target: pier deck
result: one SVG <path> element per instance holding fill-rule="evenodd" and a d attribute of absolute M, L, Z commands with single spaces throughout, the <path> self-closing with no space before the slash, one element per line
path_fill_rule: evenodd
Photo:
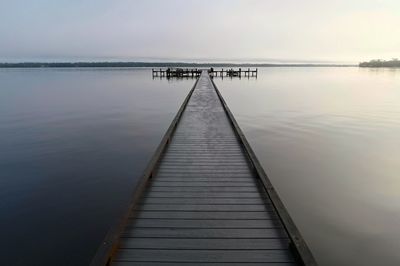
<path fill-rule="evenodd" d="M 92 265 L 261 265 L 316 265 L 312 256 L 254 155 L 226 105 L 206 71 L 203 71 L 178 113 L 155 155 L 144 177 L 138 185 L 133 197 L 131 208 L 116 228 L 109 234 L 93 260 Z"/>

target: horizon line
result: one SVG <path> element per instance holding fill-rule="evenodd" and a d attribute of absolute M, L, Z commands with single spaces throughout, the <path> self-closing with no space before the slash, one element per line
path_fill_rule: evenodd
<path fill-rule="evenodd" d="M 72 61 L 67 60 L 63 61 L 54 61 L 50 62 L 46 61 L 30 61 L 8 62 L 0 62 L 0 67 L 24 67 L 22 66 L 31 67 L 76 67 L 83 66 L 81 67 L 100 66 L 112 66 L 119 67 L 117 66 L 134 67 L 149 67 L 154 66 L 163 67 L 167 67 L 170 65 L 175 67 L 180 65 L 185 66 L 205 66 L 209 67 L 214 66 L 261 66 L 259 67 L 268 66 L 358 66 L 358 64 L 342 63 L 314 63 L 308 62 L 300 63 L 263 63 L 259 62 L 255 63 L 251 62 L 197 62 L 171 61 L 156 61 L 152 62 L 146 61 L 79 61 Z"/>

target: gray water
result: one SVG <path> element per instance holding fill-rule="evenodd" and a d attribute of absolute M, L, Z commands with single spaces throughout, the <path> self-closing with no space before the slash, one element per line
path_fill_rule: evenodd
<path fill-rule="evenodd" d="M 140 177 L 147 163 L 191 87 L 193 81 L 177 81 L 173 83 L 163 80 L 152 80 L 149 70 L 116 69 L 4 69 L 0 71 L 0 249 L 1 265 L 87 265 L 110 227 L 126 206 L 135 180 Z"/>
<path fill-rule="evenodd" d="M 153 80 L 149 69 L 1 69 L 0 74 L 0 234 L 1 265 L 87 265 L 108 229 L 126 206 L 133 184 L 140 175 L 194 81 L 190 80 Z M 216 83 L 317 259 L 321 265 L 400 265 L 400 256 L 397 251 L 400 244 L 400 180 L 398 176 L 400 168 L 400 70 L 372 70 L 353 68 L 266 68 L 260 70 L 258 79 L 216 79 Z"/>
<path fill-rule="evenodd" d="M 400 70 L 386 69 L 332 68 L 269 68 L 260 70 L 257 80 L 251 79 L 233 80 L 227 79 L 215 81 L 273 183 L 320 265 L 400 265 L 400 146 Z"/>

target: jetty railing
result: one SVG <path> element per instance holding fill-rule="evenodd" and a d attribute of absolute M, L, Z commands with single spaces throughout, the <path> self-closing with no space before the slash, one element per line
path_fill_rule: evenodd
<path fill-rule="evenodd" d="M 157 77 L 164 78 L 196 78 L 200 76 L 203 69 L 193 68 L 164 68 L 156 69 L 152 68 L 152 74 L 153 78 Z M 246 77 L 248 78 L 253 77 L 257 78 L 258 74 L 258 69 L 249 69 L 251 68 L 244 69 L 240 68 L 236 69 L 232 68 L 224 69 L 223 68 L 219 69 L 210 68 L 206 69 L 211 77 L 222 77 L 220 78 L 229 77 Z"/>

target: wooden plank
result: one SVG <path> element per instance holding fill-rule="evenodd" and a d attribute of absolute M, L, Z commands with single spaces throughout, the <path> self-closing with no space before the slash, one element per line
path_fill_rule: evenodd
<path fill-rule="evenodd" d="M 218 219 L 210 220 L 188 220 L 180 219 L 182 220 L 174 219 L 135 219 L 127 228 L 190 228 L 211 228 L 215 229 L 220 228 L 282 228 L 281 224 L 278 220 L 274 219 L 266 220 L 216 220 Z"/>
<path fill-rule="evenodd" d="M 200 250 L 204 249 L 223 250 L 248 250 L 255 249 L 259 250 L 280 249 L 287 249 L 289 246 L 289 241 L 286 239 L 177 239 L 161 238 L 157 239 L 145 238 L 123 238 L 121 242 L 121 248 L 152 249 L 159 249 Z"/>
<path fill-rule="evenodd" d="M 194 174 L 199 175 L 205 174 L 204 175 L 210 174 L 214 175 L 219 174 L 226 175 L 233 174 L 241 174 L 245 176 L 249 176 L 249 180 L 252 173 L 250 169 L 241 167 L 230 167 L 230 168 L 218 166 L 213 167 L 213 166 L 204 167 L 188 166 L 186 167 L 161 167 L 157 170 L 159 175 L 184 174 L 190 175 Z"/>
<path fill-rule="evenodd" d="M 188 151 L 190 150 L 186 151 L 175 151 L 173 155 L 177 157 L 180 156 L 184 157 L 192 155 L 194 157 L 198 157 L 209 158 L 212 156 L 225 158 L 224 157 L 238 156 L 237 157 L 243 156 L 242 152 L 240 151 L 235 152 L 227 151 L 222 151 L 224 150 L 218 151 L 202 151 L 200 156 L 200 151 L 198 155 L 193 155 L 192 151 Z"/>
<path fill-rule="evenodd" d="M 172 140 L 170 145 L 211 145 L 215 144 L 217 145 L 226 144 L 241 145 L 239 144 L 238 143 L 238 139 L 234 137 L 229 140 L 224 138 L 213 138 L 215 139 L 205 138 L 200 140 L 196 140 L 193 136 L 189 137 L 187 135 L 187 139 L 186 141 L 182 140 L 180 140 L 181 138 L 177 131 L 175 132 L 173 140 Z"/>
<path fill-rule="evenodd" d="M 208 149 L 212 148 L 213 149 L 227 149 L 225 148 L 233 149 L 237 149 L 241 150 L 243 149 L 241 145 L 237 142 L 224 143 L 222 142 L 206 143 L 208 142 L 191 143 L 189 142 L 183 143 L 172 141 L 168 149 L 169 151 L 175 149 Z"/>
<path fill-rule="evenodd" d="M 194 155 L 180 158 L 177 157 L 178 156 L 168 155 L 168 157 L 164 157 L 161 163 L 161 165 L 185 165 L 190 162 L 191 164 L 196 165 L 218 165 L 233 166 L 237 165 L 244 166 L 249 166 L 248 162 L 246 161 L 241 157 L 223 157 L 218 159 L 217 156 L 211 157 L 212 158 L 208 157 L 203 156 L 203 157 L 198 156 L 194 159 Z M 169 157 L 174 157 L 170 159 Z"/>
<path fill-rule="evenodd" d="M 189 160 L 178 162 L 180 161 L 174 160 L 172 161 L 163 161 L 163 162 L 160 166 L 160 167 L 165 168 L 174 168 L 185 167 L 183 168 L 192 167 L 210 167 L 231 168 L 229 169 L 236 168 L 249 168 L 247 163 L 242 160 L 239 162 L 228 161 L 224 162 L 213 161 L 211 160 L 207 161 Z"/>
<path fill-rule="evenodd" d="M 184 266 L 230 266 L 234 265 L 247 266 L 256 266 L 265 265 L 267 264 L 263 263 L 261 264 L 259 263 L 230 263 L 232 262 L 226 263 L 193 263 L 195 262 L 185 263 L 179 262 L 179 264 L 176 262 L 134 262 L 134 264 L 130 261 L 116 261 L 111 264 L 111 265 L 116 266 L 130 266 L 134 265 L 147 266 L 177 266 L 175 265 Z M 273 263 L 269 262 L 267 265 L 270 266 L 293 266 L 298 265 L 298 264 L 294 262 L 290 263 Z"/>
<path fill-rule="evenodd" d="M 213 177 L 217 178 L 221 177 L 224 178 L 228 177 L 229 178 L 252 178 L 247 175 L 242 173 L 167 173 L 162 173 L 164 174 L 159 174 L 157 177 L 161 178 L 166 177 L 189 177 L 187 178 L 196 177 Z"/>
<path fill-rule="evenodd" d="M 294 257 L 290 254 L 289 250 L 270 250 L 266 252 L 263 250 L 191 250 L 159 250 L 121 249 L 114 260 L 119 261 L 129 261 L 140 262 L 144 261 L 173 262 L 179 263 L 180 262 L 185 262 L 189 263 L 194 262 L 223 262 L 227 263 L 252 262 L 264 263 L 267 262 L 294 262 Z"/>
<path fill-rule="evenodd" d="M 215 193 L 224 192 L 258 192 L 258 188 L 256 187 L 242 187 L 238 186 L 226 187 L 217 186 L 217 187 L 210 186 L 204 187 L 195 187 L 191 186 L 179 187 L 167 187 L 153 186 L 148 190 L 151 192 L 192 192 L 197 193 L 201 192 L 208 193 L 217 192 Z"/>
<path fill-rule="evenodd" d="M 165 162 L 165 164 L 173 164 L 177 165 L 182 164 L 190 164 L 192 163 L 196 165 L 205 164 L 210 164 L 211 166 L 217 164 L 229 166 L 231 164 L 243 164 L 245 163 L 244 158 L 243 158 L 239 156 L 228 156 L 230 157 L 222 156 L 215 156 L 185 155 L 181 156 L 175 155 L 169 155 L 163 159 L 163 162 Z"/>
<path fill-rule="evenodd" d="M 211 160 L 213 161 L 218 160 L 225 161 L 223 160 L 230 161 L 243 161 L 246 157 L 242 154 L 232 154 L 229 156 L 223 155 L 209 154 L 205 155 L 201 154 L 182 154 L 184 155 L 178 154 L 166 154 L 163 159 L 168 160 L 198 160 L 196 161 L 207 160 L 207 161 Z"/>
<path fill-rule="evenodd" d="M 139 218 L 152 219 L 202 219 L 206 220 L 215 219 L 232 219 L 236 220 L 245 219 L 245 220 L 252 219 L 259 219 L 263 220 L 276 218 L 277 216 L 275 212 L 264 212 L 266 211 L 258 212 L 238 212 L 240 211 L 232 212 L 195 212 L 185 211 L 187 212 L 173 211 L 164 212 L 156 211 L 142 211 L 135 214 L 135 217 Z"/>
<path fill-rule="evenodd" d="M 210 146 L 214 145 L 218 147 L 219 146 L 229 146 L 242 148 L 241 144 L 239 143 L 237 138 L 233 137 L 233 138 L 225 134 L 222 136 L 220 135 L 211 140 L 212 139 L 204 137 L 199 139 L 199 135 L 195 136 L 194 133 L 188 134 L 188 132 L 185 132 L 185 135 L 181 134 L 180 136 L 177 136 L 176 133 L 184 130 L 183 128 L 179 128 L 179 131 L 176 131 L 173 141 L 171 142 L 171 146 L 175 147 L 179 147 L 183 146 L 186 147 L 186 145 L 193 146 L 203 147 L 206 146 Z M 228 124 L 224 125 L 220 125 L 223 126 L 231 126 Z M 189 121 L 181 120 L 187 123 L 191 121 Z"/>
<path fill-rule="evenodd" d="M 147 193 L 146 196 L 149 197 L 174 197 L 174 198 L 178 197 L 185 198 L 205 197 L 226 198 L 259 198 L 259 192 L 160 192 L 152 191 L 154 192 Z"/>
<path fill-rule="evenodd" d="M 269 198 L 263 198 L 259 197 L 255 198 L 155 198 L 143 197 L 140 202 L 142 204 L 183 204 L 181 205 L 188 204 L 215 204 L 213 205 L 222 204 L 228 205 L 230 204 L 235 205 L 239 205 L 258 204 L 256 205 L 265 204 L 270 204 Z"/>
<path fill-rule="evenodd" d="M 254 212 L 265 211 L 269 208 L 271 208 L 271 206 L 265 204 L 253 205 L 221 205 L 223 204 L 218 205 L 214 205 L 182 204 L 145 204 L 143 205 L 139 205 L 135 206 L 135 209 L 141 211 L 203 211 L 212 212 L 210 211 L 227 212 L 231 211 L 238 212 L 236 211 L 245 212 Z"/>
<path fill-rule="evenodd" d="M 232 159 L 240 160 L 244 158 L 243 152 L 239 150 L 237 151 L 227 151 L 221 150 L 215 151 L 211 150 L 205 151 L 197 151 L 189 150 L 187 151 L 175 151 L 165 155 L 165 159 L 174 158 L 172 159 L 177 159 L 181 158 L 183 159 L 187 158 L 204 159 L 217 159 L 234 160 Z"/>
<path fill-rule="evenodd" d="M 170 182 L 182 182 L 180 183 L 189 182 L 203 182 L 212 183 L 210 184 L 217 182 L 229 182 L 230 184 L 237 183 L 246 183 L 250 181 L 253 182 L 255 181 L 255 178 L 241 177 L 236 177 L 232 178 L 228 177 L 165 177 L 165 176 L 160 178 L 158 176 L 154 178 L 155 181 Z"/>
<path fill-rule="evenodd" d="M 164 179 L 157 179 L 153 181 L 152 187 L 249 187 L 256 188 L 257 186 L 254 181 L 251 180 L 246 182 L 201 182 L 197 181 L 187 182 L 166 182 L 162 180 Z"/>
<path fill-rule="evenodd" d="M 124 237 L 159 238 L 200 238 L 204 239 L 213 238 L 258 238 L 288 238 L 283 229 L 272 228 L 260 229 L 251 229 L 247 228 L 243 229 L 224 229 L 186 228 L 125 228 L 123 235 Z"/>
<path fill-rule="evenodd" d="M 238 150 L 242 151 L 243 147 L 238 143 L 227 144 L 219 143 L 212 144 L 204 143 L 181 145 L 179 143 L 171 142 L 171 145 L 168 146 L 168 152 L 178 150 L 176 151 L 185 150 L 201 150 L 199 151 L 206 150 Z"/>
<path fill-rule="evenodd" d="M 173 167 L 165 168 L 167 169 L 160 168 L 158 174 L 161 175 L 198 175 L 231 176 L 236 176 L 240 175 L 242 177 L 246 177 L 251 179 L 255 176 L 252 176 L 252 168 L 232 167 L 229 171 L 227 166 L 225 169 L 220 166 L 216 166 L 215 169 L 212 164 L 208 168 L 202 167 L 198 167 L 197 170 L 194 166 L 190 167 L 174 167 L 173 169 L 169 169 Z"/>
<path fill-rule="evenodd" d="M 159 166 L 159 171 L 166 171 L 168 170 L 173 171 L 186 170 L 184 171 L 192 170 L 201 172 L 202 171 L 210 171 L 208 170 L 215 171 L 230 171 L 228 172 L 237 171 L 242 171 L 249 172 L 249 168 L 246 164 L 239 165 L 231 163 L 229 164 L 216 164 L 218 163 L 212 164 L 211 163 L 205 164 L 199 164 L 193 163 L 189 164 L 185 163 L 187 164 L 183 164 L 177 165 L 179 164 L 171 165 L 163 164 Z"/>
<path fill-rule="evenodd" d="M 243 148 L 238 143 L 236 139 L 231 141 L 232 142 L 225 142 L 224 139 L 215 139 L 215 141 L 211 142 L 210 142 L 206 140 L 196 140 L 192 138 L 187 140 L 188 141 L 177 140 L 176 136 L 174 136 L 174 138 L 171 142 L 171 146 L 174 145 L 173 147 L 177 148 L 180 147 L 194 146 L 203 147 L 208 147 L 213 145 L 217 147 L 222 147 L 225 145 L 234 147 L 234 146 Z"/>
<path fill-rule="evenodd" d="M 229 155 L 232 154 L 242 154 L 243 152 L 241 149 L 237 148 L 193 148 L 187 147 L 189 148 L 175 148 L 177 149 L 171 148 L 167 151 L 176 154 L 187 154 L 200 153 L 204 155 L 205 154 L 218 154 L 216 155 L 223 154 Z"/>

